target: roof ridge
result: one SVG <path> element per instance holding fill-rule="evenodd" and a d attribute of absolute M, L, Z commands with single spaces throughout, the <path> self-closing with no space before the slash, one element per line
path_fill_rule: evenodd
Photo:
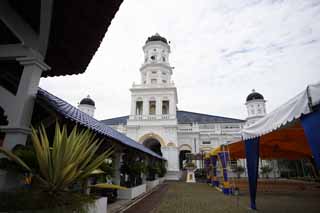
<path fill-rule="evenodd" d="M 183 110 L 179 110 L 176 112 L 183 112 L 196 114 L 201 115 L 203 115 L 215 117 L 229 119 L 240 120 L 245 121 L 242 119 L 228 117 L 220 116 L 209 114 L 195 112 Z"/>
<path fill-rule="evenodd" d="M 115 119 L 129 117 L 129 115 L 128 115 L 124 116 L 120 116 L 106 119 L 100 120 L 101 121 L 105 121 Z"/>

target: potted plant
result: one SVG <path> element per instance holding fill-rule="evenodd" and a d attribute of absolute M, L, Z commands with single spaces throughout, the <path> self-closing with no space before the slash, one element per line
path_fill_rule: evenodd
<path fill-rule="evenodd" d="M 62 129 L 57 122 L 53 139 L 49 140 L 43 124 L 37 129 L 32 128 L 32 150 L 34 150 L 36 162 L 37 163 L 33 164 L 17 153 L 5 149 L 0 146 L 0 152 L 4 154 L 19 167 L 19 171 L 23 171 L 25 184 L 27 186 L 27 192 L 28 196 L 23 195 L 24 199 L 20 201 L 20 205 L 10 206 L 9 202 L 5 210 L 25 210 L 54 209 L 58 208 L 65 209 L 77 209 L 87 208 L 87 204 L 94 202 L 95 198 L 73 191 L 73 186 L 78 183 L 85 182 L 92 172 L 98 168 L 103 162 L 107 158 L 113 153 L 113 147 L 99 153 L 97 152 L 102 142 L 89 130 L 85 130 L 79 131 L 76 125 L 69 135 L 65 124 Z M 19 194 L 13 194 L 14 199 L 18 199 Z M 6 205 L 2 202 L 2 208 Z"/>
<path fill-rule="evenodd" d="M 260 169 L 261 171 L 261 175 L 266 177 L 268 180 L 269 176 L 269 173 L 272 172 L 273 168 L 271 166 L 267 165 L 264 165 L 266 166 L 262 166 Z"/>
<path fill-rule="evenodd" d="M 135 152 L 131 151 L 130 152 L 128 151 L 123 158 L 123 160 L 122 164 L 120 168 L 120 171 L 122 175 L 122 183 L 121 185 L 128 187 L 128 190 L 119 190 L 118 194 L 119 198 L 126 199 L 132 199 L 142 194 L 142 193 L 146 192 L 146 185 L 143 181 L 143 176 L 146 172 L 146 165 L 142 158 Z"/>
<path fill-rule="evenodd" d="M 240 165 L 236 165 L 232 170 L 235 174 L 236 173 L 238 179 L 240 179 L 242 173 L 243 174 L 245 172 L 245 168 L 244 167 Z"/>

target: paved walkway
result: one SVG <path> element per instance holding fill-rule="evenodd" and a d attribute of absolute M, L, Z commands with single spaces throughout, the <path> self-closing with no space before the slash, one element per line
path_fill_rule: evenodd
<path fill-rule="evenodd" d="M 147 213 L 203 213 L 207 213 L 211 212 L 220 213 L 232 213 L 253 212 L 248 209 L 249 203 L 249 197 L 247 193 L 242 194 L 238 197 L 232 196 L 225 196 L 220 192 L 206 184 L 189 184 L 182 182 L 167 182 L 167 184 L 161 187 L 150 195 L 126 211 L 126 213 L 136 213 L 140 212 Z M 320 206 L 320 190 L 316 190 L 312 191 L 301 191 L 277 193 L 258 193 L 257 198 L 257 205 L 259 209 L 259 212 L 299 213 L 303 212 L 314 213 L 319 212 Z"/>

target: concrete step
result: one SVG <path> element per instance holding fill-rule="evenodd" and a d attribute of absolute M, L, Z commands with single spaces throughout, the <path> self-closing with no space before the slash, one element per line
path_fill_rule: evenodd
<path fill-rule="evenodd" d="M 181 174 L 181 172 L 179 171 L 168 171 L 166 175 L 166 180 L 180 180 Z"/>

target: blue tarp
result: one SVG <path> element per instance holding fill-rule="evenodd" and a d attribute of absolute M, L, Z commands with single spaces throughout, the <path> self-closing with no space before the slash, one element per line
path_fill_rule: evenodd
<path fill-rule="evenodd" d="M 148 154 L 159 159 L 166 160 L 166 159 L 151 150 L 143 145 L 137 142 L 123 134 L 117 131 L 97 120 L 85 113 L 63 100 L 51 94 L 43 89 L 39 88 L 37 95 L 37 99 L 40 99 L 44 101 L 57 112 L 61 115 L 68 119 L 73 121 L 82 126 L 89 128 L 95 132 L 105 136 L 113 139 L 126 146 L 130 147 Z"/>
<path fill-rule="evenodd" d="M 306 137 L 316 164 L 318 170 L 320 170 L 320 112 L 319 110 L 304 116 L 302 116 L 301 121 Z"/>
<path fill-rule="evenodd" d="M 256 200 L 257 180 L 258 176 L 259 156 L 259 137 L 257 137 L 257 138 L 245 140 L 245 146 L 246 156 L 247 168 L 249 185 L 250 199 L 250 205 L 251 209 L 256 209 Z"/>

